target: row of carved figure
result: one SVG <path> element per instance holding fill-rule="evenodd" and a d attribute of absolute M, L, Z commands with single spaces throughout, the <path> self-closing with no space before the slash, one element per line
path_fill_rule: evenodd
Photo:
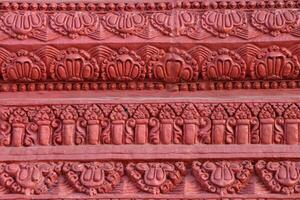
<path fill-rule="evenodd" d="M 261 160 L 253 162 L 247 160 L 239 161 L 230 161 L 223 160 L 219 161 L 193 161 L 192 166 L 183 162 L 141 162 L 124 164 L 120 162 L 32 162 L 0 163 L 0 186 L 2 194 L 10 193 L 14 194 L 19 193 L 29 195 L 47 194 L 53 187 L 57 186 L 59 177 L 63 176 L 71 187 L 78 192 L 93 195 L 112 192 L 121 181 L 125 173 L 129 178 L 141 191 L 154 194 L 166 193 L 170 192 L 183 181 L 188 171 L 188 168 L 191 167 L 191 172 L 199 184 L 201 188 L 211 193 L 226 194 L 233 194 L 238 193 L 250 182 L 251 176 L 256 174 L 271 192 L 284 194 L 299 193 L 300 181 L 300 162 L 292 161 L 267 161 Z"/>
<path fill-rule="evenodd" d="M 54 39 L 64 36 L 73 39 L 83 36 L 98 40 L 106 39 L 115 36 L 126 38 L 130 36 L 135 36 L 146 39 L 149 39 L 164 35 L 172 37 L 182 36 L 186 36 L 193 39 L 201 40 L 212 36 L 220 38 L 225 38 L 232 36 L 247 40 L 266 34 L 273 36 L 277 36 L 283 34 L 288 34 L 299 37 L 300 35 L 299 10 L 291 9 L 272 9 L 244 10 L 231 10 L 231 9 L 199 11 L 186 9 L 175 8 L 171 10 L 151 12 L 139 11 L 127 11 L 122 9 L 105 13 L 101 12 L 99 13 L 92 11 L 60 11 L 56 12 L 34 11 L 7 11 L 0 14 L 0 28 L 4 34 L 1 34 L 0 39 L 11 37 L 19 39 L 33 38 L 46 41 Z"/>
<path fill-rule="evenodd" d="M 216 103 L 159 103 L 155 104 L 107 104 L 73 105 L 30 106 L 18 107 L 0 107 L 0 146 L 62 145 L 131 144 L 196 144 L 200 143 L 209 144 L 298 144 L 300 140 L 300 114 L 299 103 L 224 103 L 220 104 Z"/>
<path fill-rule="evenodd" d="M 171 47 L 167 49 L 161 49 L 154 46 L 148 45 L 132 50 L 125 47 L 121 47 L 117 49 L 112 49 L 106 46 L 97 46 L 88 50 L 74 48 L 58 49 L 51 46 L 45 46 L 33 51 L 29 51 L 22 49 L 12 52 L 0 47 L 0 62 L 2 78 L 6 81 L 24 82 L 43 81 L 47 80 L 56 81 L 115 81 L 119 82 L 142 81 L 157 81 L 166 83 L 193 82 L 200 80 L 217 80 L 221 81 L 232 80 L 238 81 L 243 80 L 270 80 L 293 79 L 299 79 L 299 72 L 300 66 L 298 56 L 300 56 L 300 45 L 296 45 L 288 49 L 284 47 L 275 46 L 275 45 L 264 48 L 260 48 L 251 44 L 247 44 L 233 50 L 224 48 L 216 50 L 212 50 L 204 46 L 196 46 L 186 51 L 175 47 Z"/>

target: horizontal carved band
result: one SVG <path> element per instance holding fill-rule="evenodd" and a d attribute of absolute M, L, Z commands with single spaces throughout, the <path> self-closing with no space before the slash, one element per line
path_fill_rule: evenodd
<path fill-rule="evenodd" d="M 0 39 L 15 38 L 22 40 L 28 38 L 32 38 L 44 41 L 48 41 L 63 37 L 74 39 L 81 37 L 89 38 L 97 40 L 102 40 L 116 36 L 115 38 L 127 38 L 130 36 L 134 36 L 145 39 L 149 39 L 166 36 L 173 37 L 182 36 L 197 40 L 204 40 L 211 37 L 216 37 L 222 39 L 229 37 L 239 38 L 245 40 L 250 40 L 265 34 L 270 37 L 289 34 L 290 38 L 300 37 L 299 10 L 291 8 L 299 5 L 292 2 L 279 1 L 276 5 L 272 0 L 270 4 L 262 2 L 258 3 L 252 1 L 246 2 L 206 2 L 178 2 L 147 3 L 110 3 L 106 4 L 102 3 L 96 4 L 72 3 L 68 4 L 62 3 L 58 4 L 54 3 L 31 4 L 25 3 L 20 4 L 14 3 L 3 3 L 1 7 L 7 10 L 0 14 Z M 213 10 L 220 6 L 221 10 Z M 256 7 L 261 9 L 251 10 Z M 281 9 L 284 7 L 289 7 L 286 9 Z"/>
<path fill-rule="evenodd" d="M 232 194 L 243 194 L 243 190 L 246 186 L 250 192 L 251 184 L 256 185 L 257 182 L 265 184 L 269 189 L 268 191 L 259 190 L 265 194 L 275 193 L 290 194 L 295 193 L 299 193 L 300 169 L 299 162 L 295 161 L 267 161 L 263 160 L 255 161 L 244 160 L 232 161 L 223 160 L 217 161 L 193 161 L 191 164 L 183 162 L 169 162 L 165 161 L 157 162 L 132 162 L 127 164 L 120 162 L 68 162 L 64 161 L 56 162 L 18 162 L 0 163 L 0 194 L 5 196 L 11 194 L 38 195 L 51 194 L 53 197 L 56 190 L 62 196 L 74 193 L 83 193 L 89 195 L 100 195 L 104 193 L 121 194 L 124 192 L 128 195 L 135 192 L 149 193 L 155 195 L 163 193 L 178 194 L 178 195 L 191 192 L 200 193 L 196 188 L 201 189 L 201 193 L 212 193 L 225 195 Z M 184 191 L 182 185 L 191 185 L 190 191 Z M 256 175 L 259 180 L 254 181 Z"/>
<path fill-rule="evenodd" d="M 299 130 L 300 120 L 299 103 L 282 103 L 278 102 L 270 103 L 200 103 L 180 103 L 108 104 L 60 105 L 36 106 L 16 106 L 0 107 L 0 146 L 22 146 L 45 145 L 80 145 L 89 144 L 93 145 L 116 144 L 196 144 L 200 143 L 207 144 L 299 144 L 300 140 Z"/>
<path fill-rule="evenodd" d="M 6 91 L 62 90 L 133 89 L 161 89 L 168 88 L 172 90 L 200 90 L 211 89 L 272 88 L 294 88 L 299 87 L 299 72 L 300 68 L 299 59 L 300 45 L 289 47 L 289 49 L 273 45 L 266 48 L 260 48 L 254 45 L 247 44 L 235 49 L 222 48 L 215 51 L 203 46 L 196 46 L 187 50 L 172 47 L 163 49 L 148 45 L 132 50 L 125 47 L 114 49 L 104 46 L 99 46 L 86 50 L 76 48 L 58 49 L 51 46 L 45 46 L 33 51 L 21 49 L 13 53 L 0 47 L 0 62 L 2 79 L 1 90 Z"/>

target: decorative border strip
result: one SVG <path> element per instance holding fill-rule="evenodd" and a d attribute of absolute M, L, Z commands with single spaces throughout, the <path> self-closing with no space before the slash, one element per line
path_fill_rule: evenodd
<path fill-rule="evenodd" d="M 294 39 L 300 36 L 299 10 L 294 8 L 299 8 L 299 4 L 292 1 L 269 1 L 263 2 L 247 1 L 233 2 L 235 1 L 209 2 L 179 2 L 139 3 L 101 3 L 97 4 L 89 3 L 48 3 L 4 3 L 0 4 L 0 8 L 4 10 L 0 15 L 0 28 L 2 32 L 0 39 L 15 38 L 21 40 L 31 38 L 46 42 L 57 38 L 66 37 L 70 39 L 76 39 L 80 37 L 85 37 L 97 40 L 103 40 L 115 36 L 122 39 L 134 36 L 147 40 L 162 36 L 173 37 L 183 36 L 191 39 L 203 41 L 211 37 L 223 39 L 228 37 L 239 38 L 243 40 L 249 40 L 265 35 L 272 37 L 289 34 Z M 219 7 L 220 11 L 215 9 Z"/>
<path fill-rule="evenodd" d="M 57 105 L 29 106 L 4 106 L 0 108 L 0 146 L 65 145 L 98 145 L 113 144 L 117 145 L 124 144 L 235 144 L 299 144 L 300 140 L 299 130 L 300 118 L 299 103 L 283 103 L 279 102 L 269 103 L 181 103 L 176 103 L 109 104 Z"/>
<path fill-rule="evenodd" d="M 179 161 L 169 161 L 149 162 L 141 161 L 125 163 L 115 161 L 111 162 L 103 162 L 99 161 L 87 162 L 74 162 L 70 161 L 48 162 L 0 162 L 0 179 L 1 197 L 9 196 L 10 194 L 39 195 L 50 194 L 55 197 L 51 191 L 55 191 L 54 187 L 65 188 L 61 192 L 60 196 L 81 193 L 92 196 L 111 193 L 115 195 L 125 192 L 128 196 L 131 193 L 151 193 L 153 196 L 165 194 L 181 195 L 187 192 L 198 193 L 200 188 L 203 193 L 211 193 L 223 196 L 232 194 L 243 195 L 243 189 L 249 185 L 257 183 L 250 181 L 255 175 L 259 180 L 256 181 L 265 184 L 269 191 L 262 191 L 262 196 L 265 194 L 288 194 L 299 193 L 300 175 L 298 161 L 290 161 L 286 160 L 276 161 L 271 161 L 261 160 L 257 161 L 243 160 L 220 160 L 216 161 L 206 160 L 195 160 L 191 164 Z M 189 192 L 180 189 L 180 185 L 184 185 L 189 183 L 192 187 Z M 128 185 L 126 190 L 120 188 L 122 184 Z"/>
<path fill-rule="evenodd" d="M 288 49 L 274 45 L 266 48 L 260 48 L 251 44 L 246 44 L 237 49 L 230 49 L 222 48 L 215 51 L 204 46 L 198 46 L 185 50 L 173 47 L 162 49 L 148 45 L 133 50 L 125 47 L 114 49 L 104 46 L 97 46 L 87 50 L 74 48 L 58 49 L 51 46 L 44 46 L 34 51 L 29 51 L 21 49 L 13 53 L 0 47 L 0 61 L 2 80 L 1 91 L 67 90 L 128 89 L 138 90 L 149 89 L 192 90 L 232 89 L 289 88 L 298 88 L 300 65 L 298 60 L 300 45 L 294 45 Z"/>

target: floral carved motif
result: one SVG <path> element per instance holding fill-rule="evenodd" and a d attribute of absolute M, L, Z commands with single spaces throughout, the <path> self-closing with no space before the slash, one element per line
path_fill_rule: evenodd
<path fill-rule="evenodd" d="M 206 11 L 202 16 L 201 23 L 204 29 L 212 34 L 221 38 L 225 38 L 231 35 L 247 39 L 248 35 L 248 31 L 247 28 L 248 24 L 246 15 L 247 14 L 242 11 L 228 10 L 223 10 L 219 11 Z"/>
<path fill-rule="evenodd" d="M 28 195 L 37 194 L 48 193 L 50 187 L 57 183 L 61 168 L 61 163 L 56 163 L 28 162 L 23 163 L 13 163 L 9 164 L 1 163 L 0 166 L 0 184 L 6 188 L 14 193 L 20 193 Z"/>
<path fill-rule="evenodd" d="M 289 161 L 281 161 L 275 162 L 269 161 L 271 162 L 261 160 L 256 163 L 255 169 L 256 168 L 257 173 L 260 178 L 271 191 L 277 193 L 289 194 L 294 193 L 298 193 L 300 192 L 299 188 L 300 182 L 299 183 L 300 177 L 300 164 L 299 162 Z"/>
<path fill-rule="evenodd" d="M 148 38 L 149 36 L 146 29 L 149 25 L 149 21 L 148 16 L 140 12 L 117 12 L 115 13 L 108 13 L 102 17 L 102 23 L 105 28 L 109 31 L 114 33 L 124 38 L 126 38 L 131 35 L 136 35 L 143 38 Z"/>
<path fill-rule="evenodd" d="M 112 191 L 115 187 L 120 182 L 124 172 L 122 163 L 107 162 L 101 163 L 103 162 L 90 162 L 86 163 L 70 162 L 66 162 L 63 167 L 62 170 L 66 177 L 70 185 L 79 192 L 88 194 L 89 195 L 95 195 L 99 193 L 107 193 Z"/>
<path fill-rule="evenodd" d="M 194 161 L 192 168 L 192 172 L 195 177 L 200 184 L 208 191 L 214 193 L 218 193 L 225 194 L 229 193 L 232 194 L 237 193 L 248 183 L 253 171 L 253 167 L 250 161 L 209 161 L 203 162 Z"/>
<path fill-rule="evenodd" d="M 198 79 L 199 72 L 196 60 L 191 57 L 188 53 L 182 50 L 175 48 L 170 48 L 167 52 L 163 50 L 159 50 L 155 48 L 149 46 L 149 49 L 144 50 L 151 52 L 151 49 L 157 53 L 151 56 L 149 62 L 150 68 L 149 71 L 153 72 L 149 74 L 150 78 L 154 77 L 157 80 L 161 80 L 165 82 L 169 82 L 190 81 Z"/>
<path fill-rule="evenodd" d="M 69 48 L 66 50 L 61 50 L 50 65 L 49 67 L 50 75 L 54 80 L 77 81 L 90 80 L 94 80 L 98 79 L 99 75 L 99 68 L 97 64 L 95 59 L 90 57 L 90 56 L 86 51 L 77 49 L 75 48 Z"/>
<path fill-rule="evenodd" d="M 36 55 L 33 52 L 29 52 L 25 50 L 19 50 L 14 54 L 10 54 L 10 56 L 5 59 L 1 67 L 3 78 L 6 81 L 22 81 L 26 82 L 35 81 L 42 81 L 46 80 L 47 76 L 46 67 L 43 61 Z"/>
<path fill-rule="evenodd" d="M 252 61 L 250 67 L 250 73 L 252 79 L 284 79 L 282 78 L 294 79 L 298 76 L 299 72 L 299 62 L 296 56 L 291 53 L 290 51 L 285 48 L 281 48 L 277 46 L 271 46 L 271 47 L 263 49 L 261 51 Z"/>
<path fill-rule="evenodd" d="M 193 38 L 198 38 L 197 33 L 199 28 L 199 14 L 196 14 L 198 13 L 191 11 L 187 11 L 180 10 L 173 12 L 161 12 L 153 13 L 151 16 L 151 24 L 160 31 L 165 34 L 173 37 L 180 36 L 184 35 Z"/>
<path fill-rule="evenodd" d="M 127 174 L 132 181 L 136 184 L 139 189 L 146 192 L 156 194 L 165 193 L 169 192 L 180 183 L 181 183 L 186 173 L 186 168 L 183 162 L 169 163 L 156 163 L 129 163 L 126 168 Z"/>
<path fill-rule="evenodd" d="M 297 13 L 293 10 L 281 10 L 275 9 L 277 10 L 258 10 L 253 12 L 252 15 L 252 23 L 254 27 L 265 33 L 268 33 L 274 36 L 280 35 L 282 33 L 290 33 L 297 25 L 298 17 Z"/>
<path fill-rule="evenodd" d="M 0 29 L 9 35 L 14 38 L 21 39 L 34 38 L 45 41 L 47 39 L 46 32 L 46 16 L 43 12 L 29 11 L 20 11 L 18 12 L 7 12 L 3 14 L 0 18 Z"/>
<path fill-rule="evenodd" d="M 99 24 L 99 17 L 95 14 L 91 12 L 61 12 L 50 15 L 50 24 L 51 28 L 55 30 L 57 32 L 63 35 L 65 35 L 72 39 L 76 39 L 80 36 L 89 36 L 93 38 L 93 33 L 94 35 L 97 31 Z"/>
<path fill-rule="evenodd" d="M 212 52 L 211 54 L 204 63 L 202 67 L 202 76 L 204 80 L 227 80 L 238 79 L 240 80 L 245 78 L 246 72 L 246 64 L 244 60 L 236 53 L 227 49 L 221 48 L 223 49 L 220 49 L 216 52 Z"/>
<path fill-rule="evenodd" d="M 142 80 L 145 78 L 146 72 L 145 62 L 140 59 L 142 58 L 135 53 L 136 52 L 131 51 L 126 48 L 120 48 L 117 53 L 118 54 L 113 54 L 102 62 L 102 79 L 105 80 L 128 81 L 133 80 Z"/>

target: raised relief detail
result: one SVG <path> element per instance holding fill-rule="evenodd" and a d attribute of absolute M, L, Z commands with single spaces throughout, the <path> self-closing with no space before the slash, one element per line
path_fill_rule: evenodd
<path fill-rule="evenodd" d="M 195 13 L 197 12 L 180 10 L 181 11 L 167 12 L 161 12 L 153 13 L 151 16 L 151 24 L 157 29 L 166 35 L 173 36 L 171 37 L 183 36 L 187 36 L 193 38 L 199 38 L 198 32 L 200 27 L 199 24 L 199 14 Z"/>
<path fill-rule="evenodd" d="M 63 50 L 58 53 L 53 61 L 54 62 L 51 62 L 49 67 L 50 75 L 53 80 L 76 81 L 93 80 L 97 80 L 99 76 L 99 68 L 97 64 L 95 59 L 90 56 L 86 51 L 75 48 L 68 48 L 67 50 Z"/>
<path fill-rule="evenodd" d="M 299 71 L 299 63 L 297 57 L 291 53 L 287 48 L 281 48 L 277 46 L 271 46 L 271 47 L 260 50 L 262 51 L 256 55 L 251 62 L 250 67 L 250 74 L 252 79 L 294 79 L 298 77 Z"/>
<path fill-rule="evenodd" d="M 156 49 L 155 47 L 148 47 L 151 49 L 147 49 L 151 52 L 152 50 L 156 53 L 151 55 L 149 61 L 147 62 L 149 66 L 149 76 L 150 80 L 154 75 L 154 79 L 163 81 L 171 83 L 185 81 L 185 82 L 190 81 L 194 81 L 198 79 L 199 71 L 196 60 L 191 57 L 188 53 L 182 50 L 175 48 L 171 48 L 166 52 L 163 50 Z"/>
<path fill-rule="evenodd" d="M 204 62 L 202 68 L 202 76 L 204 80 L 242 80 L 245 78 L 246 72 L 246 64 L 244 60 L 236 53 L 227 49 L 222 48 L 215 52 L 212 52 Z"/>
<path fill-rule="evenodd" d="M 142 61 L 140 56 L 139 56 L 134 52 L 124 47 L 120 48 L 116 54 L 111 54 L 108 58 L 103 60 L 102 67 L 101 66 L 102 71 L 101 75 L 103 80 L 125 81 L 139 80 L 143 80 L 145 78 L 146 74 L 146 69 L 144 61 Z"/>
<path fill-rule="evenodd" d="M 68 182 L 76 191 L 90 195 L 96 195 L 100 193 L 107 193 L 112 191 L 121 180 L 124 173 L 123 165 L 122 163 L 108 162 L 88 162 L 84 163 L 72 162 L 66 162 L 63 167 L 62 170 Z"/>
<path fill-rule="evenodd" d="M 121 12 L 115 13 L 108 13 L 102 17 L 102 23 L 105 28 L 109 31 L 114 33 L 124 38 L 125 38 L 131 35 L 136 35 L 143 38 L 147 38 L 151 35 L 148 35 L 147 30 L 146 30 L 149 25 L 149 21 L 148 16 L 144 14 L 141 12 Z"/>
<path fill-rule="evenodd" d="M 99 17 L 95 14 L 91 12 L 61 12 L 50 15 L 50 25 L 52 29 L 59 33 L 63 35 L 65 35 L 72 39 L 76 39 L 80 36 L 89 36 L 93 38 L 93 33 L 94 35 L 97 31 L 99 24 Z"/>
<path fill-rule="evenodd" d="M 52 163 L 32 162 L 23 162 L 21 163 L 0 163 L 0 184 L 9 190 L 14 193 L 19 193 L 29 195 L 35 194 L 36 195 L 44 193 L 48 193 L 51 187 L 57 183 L 61 168 L 61 163 L 57 163 L 51 162 Z"/>
<path fill-rule="evenodd" d="M 126 168 L 127 174 L 132 181 L 136 184 L 138 188 L 145 192 L 156 194 L 165 193 L 169 192 L 181 182 L 186 174 L 186 170 L 185 166 L 183 162 L 167 163 L 158 163 L 155 162 L 151 163 L 129 163 Z"/>
<path fill-rule="evenodd" d="M 192 167 L 192 172 L 195 177 L 202 187 L 208 191 L 213 193 L 228 194 L 226 193 L 233 194 L 238 193 L 249 181 L 253 171 L 253 167 L 250 161 L 207 161 L 203 163 L 198 161 L 194 161 Z"/>
<path fill-rule="evenodd" d="M 257 173 L 260 178 L 265 184 L 272 192 L 285 194 L 298 193 L 300 192 L 300 181 L 299 183 L 300 177 L 300 164 L 299 162 L 289 161 L 281 161 L 275 162 L 269 161 L 271 162 L 261 160 L 256 163 L 255 169 L 256 168 Z"/>
<path fill-rule="evenodd" d="M 32 52 L 29 52 L 25 50 L 19 50 L 14 54 L 10 54 L 10 56 L 5 59 L 1 67 L 3 78 L 6 81 L 22 81 L 26 82 L 37 81 L 42 81 L 46 80 L 47 76 L 46 67 L 42 60 Z"/>
<path fill-rule="evenodd" d="M 210 33 L 221 38 L 225 38 L 229 36 L 236 36 L 245 39 L 249 38 L 248 37 L 248 32 L 247 28 L 248 24 L 246 15 L 247 14 L 242 11 L 228 10 L 222 10 L 218 11 L 206 11 L 202 16 L 202 18 L 201 23 L 203 28 Z"/>
<path fill-rule="evenodd" d="M 271 34 L 273 36 L 277 36 L 281 34 L 282 33 L 290 33 L 297 25 L 298 21 L 298 17 L 297 13 L 293 10 L 282 10 L 276 9 L 274 10 L 257 10 L 252 13 L 252 25 L 262 32 Z"/>
<path fill-rule="evenodd" d="M 9 35 L 14 38 L 20 39 L 35 38 L 40 40 L 45 41 L 47 40 L 46 29 L 46 14 L 42 12 L 32 11 L 19 11 L 17 12 L 5 12 L 0 18 L 0 29 Z"/>

